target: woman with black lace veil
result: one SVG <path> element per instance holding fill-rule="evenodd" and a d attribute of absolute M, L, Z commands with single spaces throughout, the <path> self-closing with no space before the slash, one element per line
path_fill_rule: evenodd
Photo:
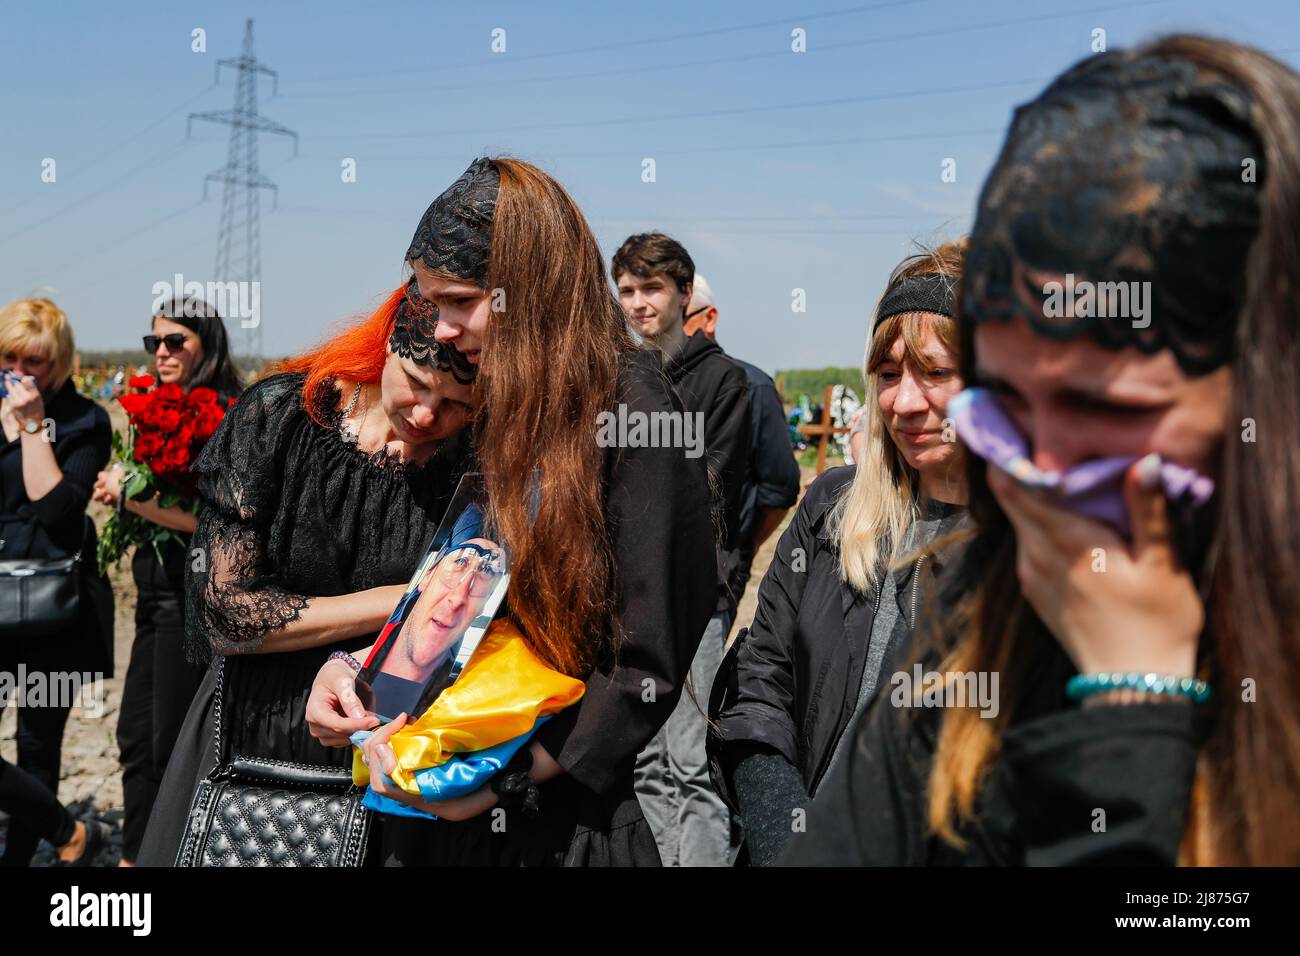
<path fill-rule="evenodd" d="M 385 816 L 379 843 L 384 865 L 659 865 L 660 856 L 633 789 L 635 757 L 672 713 L 716 598 L 715 548 L 705 461 L 672 447 L 603 447 L 599 439 L 601 417 L 622 405 L 629 417 L 682 415 L 682 407 L 655 354 L 637 349 L 608 284 L 600 248 L 580 211 L 556 180 L 517 159 L 478 159 L 425 213 L 408 252 L 411 298 L 428 318 L 429 345 L 450 347 L 476 370 L 474 448 L 487 491 L 489 517 L 512 557 L 505 612 L 539 659 L 586 684 L 583 699 L 547 721 L 491 784 L 460 798 L 416 805 L 438 820 Z M 353 704 L 351 665 L 332 659 L 320 671 L 308 707 L 308 720 L 321 742 L 346 749 L 350 733 L 374 726 Z M 380 732 L 365 742 L 368 767 L 390 771 L 396 759 Z"/>
<path fill-rule="evenodd" d="M 138 860 L 139 865 L 173 865 L 196 787 L 214 767 L 213 705 L 218 669 L 223 670 L 223 751 L 321 766 L 345 767 L 347 754 L 320 746 L 310 735 L 302 714 L 312 679 L 330 653 L 370 645 L 404 591 L 412 570 L 423 556 L 468 461 L 469 364 L 452 365 L 438 346 L 411 348 L 409 300 L 399 288 L 371 316 L 298 359 L 288 361 L 243 393 L 194 464 L 203 503 L 187 571 L 186 642 L 191 656 L 215 659 L 195 697 L 166 771 Z"/>
<path fill-rule="evenodd" d="M 1202 37 L 1172 36 L 1136 49 L 1096 55 L 1070 68 L 1015 114 L 1008 138 L 981 193 L 960 300 L 962 376 L 983 389 L 954 400 L 958 436 L 967 444 L 970 508 L 978 530 L 940 592 L 941 609 L 913 667 L 941 676 L 943 694 L 880 699 L 859 724 L 846 759 L 827 780 L 785 859 L 792 863 L 892 865 L 1297 865 L 1300 861 L 1300 644 L 1300 545 L 1295 508 L 1300 456 L 1293 434 L 1300 415 L 1300 189 L 1300 74 L 1256 49 Z M 972 677 L 995 679 L 991 708 L 950 693 Z M 1067 287 L 1080 291 L 1073 308 L 1052 300 Z M 1069 484 L 1091 493 L 1086 501 L 1064 497 Z"/>

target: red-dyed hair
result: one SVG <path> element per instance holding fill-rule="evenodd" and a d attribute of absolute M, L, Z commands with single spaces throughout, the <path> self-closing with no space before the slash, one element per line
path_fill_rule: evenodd
<path fill-rule="evenodd" d="M 323 426 L 317 400 L 319 389 L 331 378 L 375 385 L 380 381 L 387 357 L 387 346 L 395 321 L 398 306 L 404 296 L 405 286 L 397 288 L 368 318 L 351 325 L 311 350 L 273 365 L 266 374 L 293 372 L 306 374 L 303 390 L 304 403 L 311 417 Z"/>

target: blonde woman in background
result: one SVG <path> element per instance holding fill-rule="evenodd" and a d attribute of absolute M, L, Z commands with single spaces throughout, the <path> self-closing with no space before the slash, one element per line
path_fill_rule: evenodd
<path fill-rule="evenodd" d="M 940 556 L 924 554 L 899 566 L 899 562 L 950 531 L 964 516 L 963 456 L 945 426 L 947 400 L 962 388 L 953 307 L 965 242 L 953 242 L 908 258 L 894 270 L 877 310 L 865 360 L 867 395 L 863 448 L 858 464 L 831 469 L 811 485 L 784 535 L 760 587 L 754 624 L 738 636 L 713 687 L 710 755 L 715 787 L 742 817 L 750 862 L 771 864 L 791 834 L 792 811 L 806 807 L 836 759 L 854 719 L 874 696 L 890 661 L 908 641 Z"/>
<path fill-rule="evenodd" d="M 29 673 L 77 672 L 113 676 L 113 599 L 107 580 L 95 573 L 95 528 L 85 514 L 97 473 L 106 465 L 110 454 L 111 430 L 108 415 L 100 406 L 78 394 L 70 376 L 76 347 L 66 315 L 49 299 L 16 301 L 0 310 L 0 375 L 4 376 L 6 394 L 0 400 L 0 561 L 65 559 L 81 551 L 81 589 L 76 624 L 55 633 L 21 634 L 0 640 L 0 672 L 17 673 L 20 665 Z M 71 706 L 71 700 L 45 700 L 45 706 L 20 706 L 17 724 L 17 765 L 51 792 L 58 792 L 63 732 Z M 25 817 L 10 819 L 2 864 L 26 866 L 36 848 L 40 836 Z"/>

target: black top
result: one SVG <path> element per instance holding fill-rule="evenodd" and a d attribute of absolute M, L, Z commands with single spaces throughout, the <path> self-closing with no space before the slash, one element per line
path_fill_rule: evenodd
<path fill-rule="evenodd" d="M 715 722 L 708 738 L 715 789 L 735 806 L 730 783 L 731 766 L 750 744 L 774 751 L 799 770 L 805 788 L 812 792 L 831 757 L 835 743 L 854 708 L 875 613 L 876 594 L 862 595 L 840 579 L 837 554 L 828 525 L 833 506 L 853 481 L 853 466 L 831 468 L 811 484 L 779 542 L 758 591 L 754 623 L 731 644 L 713 688 L 710 710 Z"/>
<path fill-rule="evenodd" d="M 107 412 L 95 402 L 78 394 L 71 378 L 46 403 L 45 416 L 52 421 L 51 435 L 55 458 L 63 475 L 58 484 L 38 500 L 29 500 L 22 476 L 22 436 L 0 444 L 0 558 L 63 558 L 81 549 L 83 578 L 81 613 L 74 633 L 32 642 L 19 639 L 0 651 L 0 663 L 21 661 L 54 669 L 113 673 L 113 598 L 107 580 L 95 572 L 96 536 L 93 524 L 85 518 L 97 473 L 107 465 L 110 456 L 112 430 Z"/>
<path fill-rule="evenodd" d="M 605 515 L 615 566 L 617 595 L 616 612 L 623 630 L 615 656 L 607 654 L 586 679 L 586 691 L 580 702 L 544 724 L 536 737 L 576 781 L 599 793 L 618 787 L 630 794 L 635 758 L 666 721 L 681 694 L 690 665 L 714 607 L 714 542 L 705 460 L 687 458 L 681 448 L 628 447 L 605 450 Z M 618 400 L 631 410 L 649 413 L 680 411 L 683 405 L 661 373 L 657 352 L 636 352 L 627 354 L 620 371 Z"/>
<path fill-rule="evenodd" d="M 678 354 L 664 357 L 664 371 L 676 389 L 686 412 L 703 414 L 703 437 L 711 484 L 715 495 L 715 519 L 718 530 L 716 610 L 734 613 L 739 596 L 731 593 L 732 576 L 739 559 L 737 551 L 742 493 L 751 447 L 749 388 L 745 373 L 719 346 L 701 331 L 689 338 Z"/>
<path fill-rule="evenodd" d="M 278 375 L 251 387 L 228 414 L 195 465 L 204 502 L 193 544 L 209 555 L 207 570 L 190 573 L 187 624 L 190 636 L 223 648 L 242 649 L 297 616 L 308 596 L 348 593 L 383 584 L 405 583 L 422 558 L 465 463 L 448 449 L 423 467 L 411 467 L 359 452 L 334 430 L 311 422 L 301 402 L 301 375 Z M 535 737 L 568 773 L 547 788 L 564 795 L 543 802 L 563 806 L 568 816 L 560 831 L 572 838 L 574 821 L 599 829 L 618 812 L 639 818 L 632 786 L 635 756 L 668 719 L 715 603 L 714 547 L 705 461 L 686 458 L 681 448 L 612 448 L 605 450 L 605 515 L 613 553 L 622 637 L 587 677 L 582 701 L 546 722 Z M 344 765 L 351 759 L 348 749 L 325 749 L 309 737 L 303 713 L 311 682 L 329 652 L 371 645 L 374 634 L 330 646 L 289 653 L 227 656 L 228 704 L 223 717 L 233 751 L 310 763 Z M 634 412 L 681 411 L 655 353 L 628 354 L 620 371 L 618 400 Z M 443 825 L 414 821 L 449 853 Z M 339 415 L 335 394 L 330 415 Z"/>
<path fill-rule="evenodd" d="M 755 551 L 753 536 L 759 509 L 789 508 L 797 502 L 801 480 L 782 403 L 772 378 L 760 369 L 733 356 L 729 356 L 746 374 L 750 403 L 750 447 L 745 478 L 742 488 L 738 524 L 738 560 L 731 582 L 731 592 L 739 602 L 749 578 Z"/>
<path fill-rule="evenodd" d="M 735 806 L 731 775 L 737 763 L 752 752 L 774 752 L 799 771 L 805 791 L 815 794 L 859 701 L 881 589 L 863 594 L 841 579 L 838 554 L 829 525 L 831 512 L 854 478 L 854 465 L 829 469 L 810 486 L 779 543 L 759 589 L 754 624 L 736 638 L 723 661 L 711 695 L 710 712 L 715 722 L 707 740 L 715 789 Z M 915 564 L 896 572 L 899 627 L 877 665 L 882 675 L 902 648 L 902 637 L 911 632 L 911 604 L 916 601 L 918 616 L 934 589 L 933 580 L 944 562 L 943 554 L 929 554 L 919 577 L 914 583 Z"/>
<path fill-rule="evenodd" d="M 106 466 L 111 452 L 111 426 L 107 412 L 99 405 L 77 393 L 70 378 L 46 404 L 45 416 L 52 421 L 53 450 L 63 478 L 51 491 L 36 501 L 29 500 L 22 476 L 22 436 L 0 444 L 0 515 L 18 515 L 35 520 L 53 548 L 68 553 L 76 552 L 84 531 L 84 517 L 98 472 Z M 10 556 L 0 549 L 0 558 Z M 14 557 L 42 556 L 13 554 Z"/>
<path fill-rule="evenodd" d="M 349 751 L 323 748 L 311 738 L 304 721 L 305 700 L 317 670 L 334 649 L 354 650 L 373 643 L 378 634 L 288 653 L 245 655 L 268 634 L 297 618 L 310 597 L 349 594 L 379 586 L 406 583 L 425 552 L 469 458 L 464 435 L 446 441 L 428 462 L 414 466 L 382 452 L 364 453 L 344 440 L 337 427 L 322 427 L 310 418 L 303 403 L 301 374 L 279 374 L 256 383 L 233 405 L 195 463 L 203 505 L 192 544 L 207 560 L 192 562 L 187 576 L 186 631 L 191 650 L 210 647 L 236 655 L 227 658 L 225 728 L 234 752 L 317 764 L 344 765 Z M 320 398 L 328 421 L 335 423 L 342 417 L 337 391 L 327 387 Z"/>
<path fill-rule="evenodd" d="M 928 833 L 926 791 L 942 709 L 891 707 L 889 694 L 881 694 L 856 728 L 852 748 L 829 775 L 809 811 L 805 832 L 790 834 L 783 860 L 792 865 L 1058 865 L 1174 865 L 1186 823 L 1198 744 L 1204 729 L 1197 709 L 1187 702 L 1081 707 L 1067 703 L 1063 687 L 1075 670 L 1058 646 L 1051 664 L 1032 678 L 1033 693 L 1002 738 L 1000 756 L 976 802 L 976 820 L 957 828 L 966 848 L 958 849 Z M 935 670 L 937 658 L 931 656 L 923 666 Z"/>
<path fill-rule="evenodd" d="M 614 650 L 604 655 L 586 677 L 583 699 L 543 724 L 534 737 L 567 772 L 541 786 L 541 817 L 535 821 L 511 817 L 503 840 L 492 812 L 462 823 L 432 822 L 393 817 L 383 820 L 386 861 L 425 865 L 543 865 L 642 865 L 659 863 L 653 835 L 643 817 L 634 790 L 635 758 L 669 717 L 682 693 L 685 679 L 715 604 L 715 546 L 705 459 L 686 457 L 682 448 L 610 447 L 604 452 L 604 512 L 615 566 L 616 610 L 622 632 Z M 630 412 L 681 412 L 682 402 L 662 373 L 658 352 L 627 353 L 621 364 L 617 402 L 625 403 Z"/>

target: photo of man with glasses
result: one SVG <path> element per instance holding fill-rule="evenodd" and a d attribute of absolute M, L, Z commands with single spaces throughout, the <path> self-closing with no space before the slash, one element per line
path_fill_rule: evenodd
<path fill-rule="evenodd" d="M 474 621 L 495 611 L 505 590 L 506 557 L 500 544 L 482 535 L 482 512 L 473 504 L 459 518 L 448 542 L 427 557 L 408 592 L 381 634 L 371 659 L 356 679 L 358 695 L 368 709 L 386 720 L 405 712 L 414 720 L 458 674 L 455 664 L 469 655 L 457 654 Z"/>

